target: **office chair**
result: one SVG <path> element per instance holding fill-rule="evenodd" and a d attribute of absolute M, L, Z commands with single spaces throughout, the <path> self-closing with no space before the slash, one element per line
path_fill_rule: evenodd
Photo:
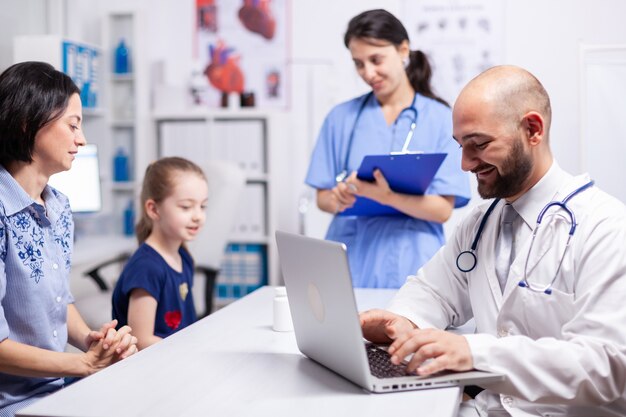
<path fill-rule="evenodd" d="M 99 289 L 99 295 L 105 294 L 106 299 L 105 304 L 109 304 L 108 306 L 110 310 L 110 302 L 114 283 L 104 277 L 103 269 L 115 264 L 119 264 L 119 273 L 132 254 L 126 253 L 103 262 L 84 272 L 83 275 L 91 278 Z M 196 265 L 194 273 L 204 275 L 204 312 L 200 315 L 204 317 L 212 312 L 215 283 L 219 269 L 209 267 L 201 265 Z M 93 305 L 95 298 L 91 296 L 87 304 Z M 81 300 L 77 303 L 81 304 L 83 300 Z M 107 319 L 103 317 L 105 322 Z M 110 316 L 110 311 L 107 312 Z"/>
<path fill-rule="evenodd" d="M 105 322 L 111 319 L 111 300 L 113 288 L 118 277 L 132 253 L 124 253 L 103 262 L 83 272 L 82 276 L 91 278 L 97 287 L 97 291 L 82 289 L 78 295 L 77 293 L 75 302 L 85 321 L 91 328 L 96 328 Z M 203 291 L 204 309 L 198 313 L 199 318 L 207 315 L 212 311 L 215 282 L 219 270 L 196 264 L 194 273 L 204 275 L 204 293 Z"/>
<path fill-rule="evenodd" d="M 237 211 L 246 182 L 246 173 L 233 162 L 219 161 L 211 161 L 202 165 L 209 187 L 209 199 L 207 207 L 205 224 L 194 241 L 189 242 L 188 246 L 196 264 L 196 272 L 202 273 L 206 277 L 204 295 L 205 315 L 211 314 L 212 309 L 215 283 L 221 264 L 227 243 L 236 219 Z"/>

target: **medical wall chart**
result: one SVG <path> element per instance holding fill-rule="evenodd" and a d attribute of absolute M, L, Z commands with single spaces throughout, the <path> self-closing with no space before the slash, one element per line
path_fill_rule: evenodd
<path fill-rule="evenodd" d="M 412 49 L 419 49 L 426 53 L 433 68 L 432 84 L 437 94 L 452 104 L 463 86 L 475 76 L 486 69 L 503 62 L 503 47 L 504 33 L 502 23 L 504 19 L 504 2 L 489 0 L 405 0 L 403 4 L 402 20 L 409 34 Z"/>
<path fill-rule="evenodd" d="M 227 94 L 230 100 L 239 100 L 241 93 L 253 93 L 254 107 L 269 108 L 286 108 L 288 95 L 286 89 L 288 82 L 287 66 L 288 52 L 288 16 L 289 0 L 196 0 L 196 28 L 195 33 L 196 57 L 201 64 L 204 74 L 208 80 L 208 88 L 201 93 L 200 102 L 210 107 L 232 107 L 233 102 L 225 106 L 222 97 Z"/>
<path fill-rule="evenodd" d="M 84 108 L 93 109 L 99 107 L 100 87 L 99 77 L 100 53 L 96 47 L 67 40 L 63 40 L 62 45 L 62 71 L 71 77 L 81 91 L 81 100 Z"/>

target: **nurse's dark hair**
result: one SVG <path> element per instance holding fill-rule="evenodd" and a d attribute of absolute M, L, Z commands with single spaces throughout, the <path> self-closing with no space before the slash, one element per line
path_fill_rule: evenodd
<path fill-rule="evenodd" d="M 202 169 L 197 165 L 191 161 L 180 157 L 164 157 L 150 164 L 146 169 L 143 181 L 140 195 L 141 209 L 141 215 L 135 227 L 136 236 L 139 244 L 142 244 L 152 232 L 153 225 L 151 220 L 146 211 L 145 205 L 148 200 L 152 200 L 158 204 L 170 196 L 176 184 L 176 174 L 181 173 L 194 173 L 198 175 L 206 181 L 206 177 Z"/>
<path fill-rule="evenodd" d="M 398 47 L 405 41 L 409 41 L 408 33 L 402 23 L 393 15 L 387 11 L 382 9 L 377 9 L 364 12 L 352 18 L 349 23 L 344 38 L 344 43 L 347 48 L 352 38 L 384 40 Z M 421 95 L 431 98 L 449 107 L 446 101 L 434 94 L 430 84 L 432 73 L 430 64 L 425 54 L 421 50 L 410 51 L 409 57 L 410 61 L 406 69 L 407 76 L 414 90 Z"/>
<path fill-rule="evenodd" d="M 70 77 L 59 71 L 49 64 L 42 62 L 29 61 L 15 64 L 6 69 L 0 76 L 0 164 L 5 165 L 14 161 L 31 162 L 37 132 L 46 125 L 60 118 L 67 107 L 71 96 L 81 92 Z"/>

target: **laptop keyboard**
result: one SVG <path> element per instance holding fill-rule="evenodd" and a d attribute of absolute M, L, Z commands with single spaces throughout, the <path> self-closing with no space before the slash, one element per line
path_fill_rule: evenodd
<path fill-rule="evenodd" d="M 371 343 L 367 343 L 365 346 L 372 375 L 378 378 L 390 378 L 406 376 L 412 376 L 417 375 L 412 372 L 410 373 L 406 371 L 406 364 L 395 365 L 391 363 L 390 359 L 391 357 L 387 351 Z"/>

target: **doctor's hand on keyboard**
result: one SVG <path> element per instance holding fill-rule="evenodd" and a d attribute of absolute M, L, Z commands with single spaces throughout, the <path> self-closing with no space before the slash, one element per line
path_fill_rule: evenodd
<path fill-rule="evenodd" d="M 458 371 L 468 371 L 473 369 L 473 362 L 469 345 L 465 337 L 447 331 L 435 329 L 416 329 L 401 333 L 389 346 L 388 352 L 392 355 L 391 359 L 392 363 L 399 365 L 407 355 L 414 354 L 406 368 L 409 373 L 415 371 L 418 375 L 425 376 L 445 370 Z"/>
<path fill-rule="evenodd" d="M 370 367 L 371 373 L 378 378 L 389 378 L 407 376 L 417 374 L 407 372 L 406 367 L 406 362 L 398 365 L 391 363 L 391 357 L 386 350 L 372 343 L 367 343 L 365 346 Z"/>
<path fill-rule="evenodd" d="M 360 322 L 362 329 L 364 338 L 372 342 L 380 344 L 387 344 L 392 342 L 402 335 L 407 334 L 417 328 L 411 321 L 404 317 L 381 309 L 373 309 L 360 313 Z"/>

